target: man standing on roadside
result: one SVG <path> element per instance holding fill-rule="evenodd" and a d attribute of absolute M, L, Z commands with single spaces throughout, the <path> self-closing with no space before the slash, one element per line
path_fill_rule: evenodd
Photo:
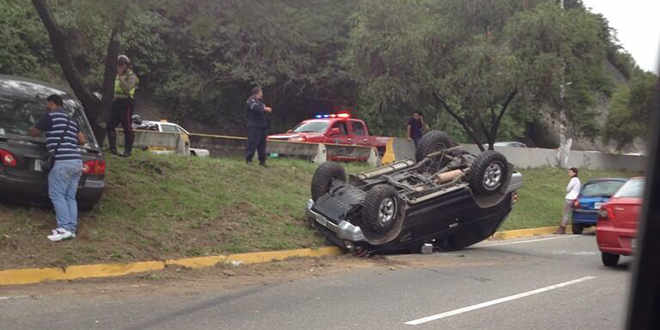
<path fill-rule="evenodd" d="M 422 136 L 422 133 L 424 128 L 424 124 L 422 115 L 418 112 L 413 112 L 412 117 L 408 119 L 407 126 L 407 135 L 408 139 L 413 141 L 416 148 L 419 141 Z"/>
<path fill-rule="evenodd" d="M 49 196 L 55 209 L 57 226 L 47 238 L 52 241 L 57 241 L 74 238 L 77 229 L 78 215 L 76 196 L 77 190 L 83 167 L 79 144 L 86 144 L 86 138 L 80 131 L 77 123 L 64 112 L 62 98 L 54 93 L 47 98 L 47 112 L 30 132 L 32 136 L 39 136 L 45 131 L 47 149 L 54 157 L 55 162 L 48 175 L 48 186 Z"/>
<path fill-rule="evenodd" d="M 246 156 L 246 162 L 250 164 L 256 150 L 257 152 L 260 165 L 266 167 L 266 141 L 268 126 L 268 121 L 266 117 L 266 113 L 271 113 L 273 108 L 265 106 L 263 102 L 263 93 L 261 87 L 254 87 L 251 91 L 251 95 L 246 102 L 247 106 L 247 116 L 248 138 Z"/>
<path fill-rule="evenodd" d="M 116 133 L 115 128 L 121 123 L 124 133 L 124 151 L 123 156 L 127 157 L 131 155 L 132 147 L 134 139 L 134 134 L 131 121 L 134 105 L 134 96 L 139 80 L 135 74 L 130 68 L 130 59 L 125 55 L 120 55 L 117 60 L 117 74 L 114 87 L 114 97 L 109 121 L 107 123 L 107 134 L 111 153 L 118 155 L 116 144 Z"/>

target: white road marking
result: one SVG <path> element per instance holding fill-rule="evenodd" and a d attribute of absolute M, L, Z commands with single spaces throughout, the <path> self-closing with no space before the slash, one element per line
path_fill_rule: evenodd
<path fill-rule="evenodd" d="M 17 299 L 26 298 L 29 296 L 24 296 L 25 295 L 21 296 L 0 296 L 0 301 L 4 300 Z"/>
<path fill-rule="evenodd" d="M 518 241 L 514 241 L 501 243 L 485 244 L 481 244 L 475 246 L 477 247 L 488 247 L 499 246 L 512 245 L 521 244 L 532 243 L 551 240 L 560 239 L 564 239 L 580 237 L 575 235 L 570 235 L 572 236 L 566 236 L 550 237 L 537 239 Z"/>
<path fill-rule="evenodd" d="M 571 285 L 597 278 L 593 276 L 587 276 L 578 279 L 542 288 L 518 294 L 493 300 L 478 304 L 430 316 L 406 322 L 404 323 L 407 325 L 418 325 L 433 321 L 468 312 L 480 309 L 502 303 L 549 291 Z"/>

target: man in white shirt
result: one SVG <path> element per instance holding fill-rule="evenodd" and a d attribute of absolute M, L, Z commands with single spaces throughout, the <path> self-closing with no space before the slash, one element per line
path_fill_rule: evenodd
<path fill-rule="evenodd" d="M 573 167 L 568 170 L 568 174 L 570 178 L 570 180 L 566 188 L 565 204 L 564 206 L 563 217 L 560 223 L 560 225 L 555 234 L 566 234 L 566 227 L 571 216 L 573 204 L 578 197 L 581 187 L 581 183 L 578 177 L 578 168 Z"/>

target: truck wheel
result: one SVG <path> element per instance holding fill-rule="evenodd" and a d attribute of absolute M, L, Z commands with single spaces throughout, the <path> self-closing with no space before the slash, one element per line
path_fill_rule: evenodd
<path fill-rule="evenodd" d="M 390 185 L 382 184 L 373 187 L 367 192 L 362 211 L 362 220 L 372 231 L 378 234 L 385 234 L 390 231 L 399 218 L 399 201 L 397 200 L 396 189 Z"/>
<path fill-rule="evenodd" d="M 420 161 L 426 157 L 429 154 L 443 150 L 457 145 L 446 133 L 441 131 L 434 130 L 426 133 L 420 140 L 417 147 L 416 154 L 416 161 Z"/>
<path fill-rule="evenodd" d="M 472 190 L 475 195 L 491 195 L 502 191 L 506 188 L 505 185 L 508 180 L 509 172 L 508 162 L 504 156 L 498 152 L 489 150 L 482 153 L 475 159 L 472 165 L 471 172 L 469 179 L 469 183 Z"/>
<path fill-rule="evenodd" d="M 614 267 L 618 264 L 619 258 L 620 256 L 616 254 L 606 253 L 607 252 L 602 252 L 601 254 L 601 258 L 604 265 L 608 267 Z"/>
<path fill-rule="evenodd" d="M 311 187 L 311 192 L 312 200 L 315 201 L 320 197 L 325 194 L 330 190 L 331 185 L 334 180 L 346 181 L 346 174 L 344 168 L 340 164 L 332 162 L 325 162 L 318 167 L 313 175 Z"/>

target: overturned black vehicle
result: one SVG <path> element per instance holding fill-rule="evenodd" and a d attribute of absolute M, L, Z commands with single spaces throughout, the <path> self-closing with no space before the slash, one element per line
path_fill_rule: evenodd
<path fill-rule="evenodd" d="M 312 180 L 311 193 L 312 197 L 307 206 L 307 215 L 313 225 L 323 232 L 330 241 L 343 248 L 362 253 L 378 253 L 407 251 L 418 251 L 422 248 L 434 247 L 446 250 L 457 250 L 484 240 L 494 233 L 510 212 L 517 197 L 516 191 L 522 186 L 522 174 L 514 171 L 512 166 L 501 153 L 493 151 L 486 151 L 477 155 L 468 152 L 458 146 L 443 132 L 431 131 L 423 136 L 416 152 L 416 160 L 397 161 L 391 164 L 350 176 L 347 180 L 343 167 L 337 163 L 327 162 L 318 167 Z"/>

